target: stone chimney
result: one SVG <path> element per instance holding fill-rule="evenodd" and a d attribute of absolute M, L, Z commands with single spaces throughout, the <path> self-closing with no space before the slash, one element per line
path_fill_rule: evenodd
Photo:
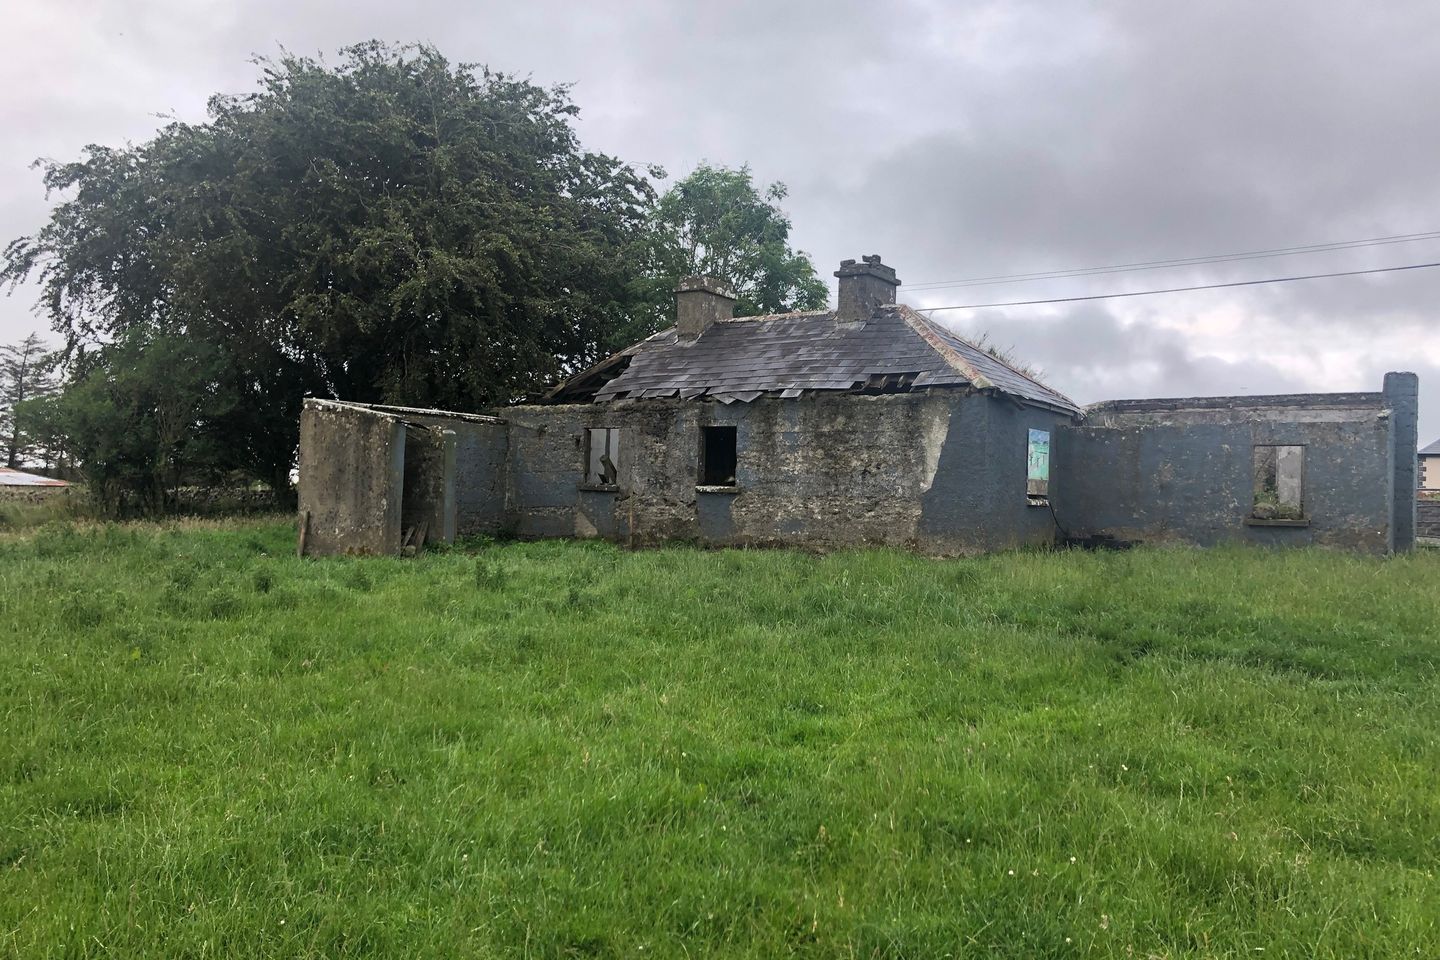
<path fill-rule="evenodd" d="M 851 259 L 843 260 L 840 267 L 833 275 L 839 279 L 838 304 L 836 314 L 837 322 L 858 322 L 868 320 L 878 306 L 896 303 L 896 289 L 900 284 L 894 269 L 883 264 L 879 255 L 863 256 L 861 263 Z"/>
<path fill-rule="evenodd" d="M 675 289 L 677 335 L 680 341 L 695 341 L 715 322 L 732 318 L 737 297 L 728 286 L 715 278 L 699 276 L 683 278 Z"/>

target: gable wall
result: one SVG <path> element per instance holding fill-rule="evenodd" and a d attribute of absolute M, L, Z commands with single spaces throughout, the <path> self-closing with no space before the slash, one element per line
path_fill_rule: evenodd
<path fill-rule="evenodd" d="M 962 552 L 979 549 L 997 549 L 1054 543 L 1056 531 L 1053 517 L 1047 505 L 1030 503 L 1026 490 L 1029 429 L 1050 431 L 1052 442 L 1060 425 L 1071 423 L 1070 417 L 1016 403 L 1002 397 L 975 397 L 961 407 L 932 486 L 925 496 L 920 538 L 935 552 Z M 1053 493 L 1064 480 L 1051 465 L 1050 488 Z"/>

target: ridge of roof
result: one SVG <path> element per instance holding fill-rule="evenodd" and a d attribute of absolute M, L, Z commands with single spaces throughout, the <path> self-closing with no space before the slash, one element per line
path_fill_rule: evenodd
<path fill-rule="evenodd" d="M 984 354 L 990 361 L 1002 366 L 1012 373 L 1044 391 L 1061 399 L 1079 411 L 1081 407 L 1064 394 L 1030 374 L 993 354 L 952 330 L 941 326 L 907 305 L 900 305 L 903 310 L 915 315 L 921 322 L 934 329 L 940 331 L 942 335 L 962 343 L 979 353 Z"/>
<path fill-rule="evenodd" d="M 821 309 L 803 310 L 778 313 L 732 317 L 716 321 L 720 323 L 738 323 L 790 319 L 830 315 L 836 312 L 828 308 Z M 673 330 L 674 326 L 666 329 Z"/>
<path fill-rule="evenodd" d="M 668 334 L 673 334 L 676 328 L 672 326 L 655 332 L 593 364 L 564 378 L 540 396 L 542 400 L 550 400 L 562 393 L 572 384 L 583 380 L 587 377 L 602 371 L 610 365 L 628 356 L 633 356 L 646 344 Z"/>
<path fill-rule="evenodd" d="M 898 304 L 894 307 L 910 328 L 934 349 L 955 369 L 967 378 L 973 386 L 979 389 L 994 388 L 993 384 L 951 346 L 947 344 L 934 324 L 907 305 Z"/>
<path fill-rule="evenodd" d="M 1059 405 L 1078 415 L 1083 413 L 1080 405 L 1061 392 L 953 331 L 936 323 L 908 305 L 898 304 L 897 308 L 913 328 L 929 342 L 934 335 L 946 346 L 942 353 L 948 360 L 954 355 L 963 366 L 956 369 L 973 371 L 975 387 L 995 389 L 1037 402 Z M 994 375 L 988 375 L 979 369 L 974 361 L 964 357 L 945 340 L 953 341 L 973 351 L 982 363 L 995 365 L 1034 388 L 1042 396 L 1032 396 L 996 381 Z M 931 332 L 929 336 L 922 330 Z"/>

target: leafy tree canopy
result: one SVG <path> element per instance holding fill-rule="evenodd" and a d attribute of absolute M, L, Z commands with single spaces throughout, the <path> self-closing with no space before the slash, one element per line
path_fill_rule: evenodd
<path fill-rule="evenodd" d="M 83 452 L 79 467 L 95 504 L 112 512 L 141 509 L 151 513 L 166 510 L 181 480 L 205 479 L 202 465 L 226 462 L 221 450 L 227 439 L 213 428 L 236 399 L 219 388 L 225 364 L 218 350 L 204 341 L 173 334 L 152 335 L 138 329 L 123 332 L 116 342 L 76 360 L 70 383 L 61 394 L 28 401 L 18 409 L 27 428 L 40 438 L 63 437 L 66 449 Z"/>
<path fill-rule="evenodd" d="M 675 281 L 696 272 L 721 277 L 737 287 L 744 313 L 822 306 L 827 292 L 806 256 L 789 248 L 783 184 L 757 188 L 749 171 L 703 166 L 657 199 L 648 177 L 613 157 L 583 150 L 572 127 L 577 111 L 565 87 L 546 88 L 472 64 L 451 64 L 431 47 L 368 43 L 344 49 L 337 65 L 290 55 L 259 61 L 259 88 L 245 96 L 214 96 L 206 123 L 168 123 L 149 142 L 121 148 L 90 146 L 73 162 L 40 161 L 45 186 L 62 197 L 39 232 L 10 242 L 0 262 L 0 282 L 39 279 L 42 309 L 61 336 L 70 379 L 63 398 L 30 406 L 35 428 L 104 484 L 159 507 L 182 474 L 241 473 L 287 490 L 297 444 L 300 404 L 306 394 L 473 411 L 517 399 L 672 320 Z"/>
<path fill-rule="evenodd" d="M 762 188 L 755 184 L 748 166 L 732 169 L 703 164 L 660 196 L 651 216 L 652 298 L 665 304 L 677 280 L 689 275 L 707 275 L 727 281 L 739 296 L 737 310 L 741 315 L 771 313 L 824 307 L 828 290 L 806 254 L 789 248 L 790 222 L 778 205 L 786 196 L 786 185 L 777 182 Z"/>
<path fill-rule="evenodd" d="M 366 44 L 346 49 L 334 68 L 295 55 L 257 62 L 263 72 L 257 93 L 212 98 L 206 124 L 170 123 L 151 142 L 123 148 L 89 147 L 78 162 L 42 162 L 46 187 L 66 194 L 42 230 L 8 245 L 0 280 L 39 276 L 43 307 L 71 353 L 108 349 L 131 334 L 123 355 L 175 336 L 202 344 L 224 360 L 208 390 L 228 397 L 211 428 L 228 441 L 217 449 L 257 476 L 284 485 L 293 457 L 300 399 L 307 394 L 471 410 L 508 401 L 599 355 L 613 329 L 634 314 L 636 277 L 653 191 L 644 177 L 614 158 L 581 149 L 571 124 L 577 111 L 564 87 L 547 89 L 473 65 L 452 65 L 432 48 Z"/>

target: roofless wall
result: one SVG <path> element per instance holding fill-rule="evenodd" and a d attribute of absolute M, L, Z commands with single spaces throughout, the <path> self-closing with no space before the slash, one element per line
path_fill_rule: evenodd
<path fill-rule="evenodd" d="M 394 554 L 432 542 L 450 542 L 457 536 L 500 532 L 504 524 L 505 496 L 506 425 L 496 418 L 442 411 L 308 399 L 302 410 L 299 467 L 300 553 L 305 554 Z"/>
<path fill-rule="evenodd" d="M 1083 423 L 1058 429 L 1054 449 L 1054 504 L 1058 521 L 1069 536 L 1210 545 L 1233 541 L 1277 546 L 1318 545 L 1381 553 L 1412 548 L 1415 528 L 1415 408 L 1418 384 L 1413 374 L 1389 374 L 1382 392 L 1116 401 L 1091 406 Z"/>

